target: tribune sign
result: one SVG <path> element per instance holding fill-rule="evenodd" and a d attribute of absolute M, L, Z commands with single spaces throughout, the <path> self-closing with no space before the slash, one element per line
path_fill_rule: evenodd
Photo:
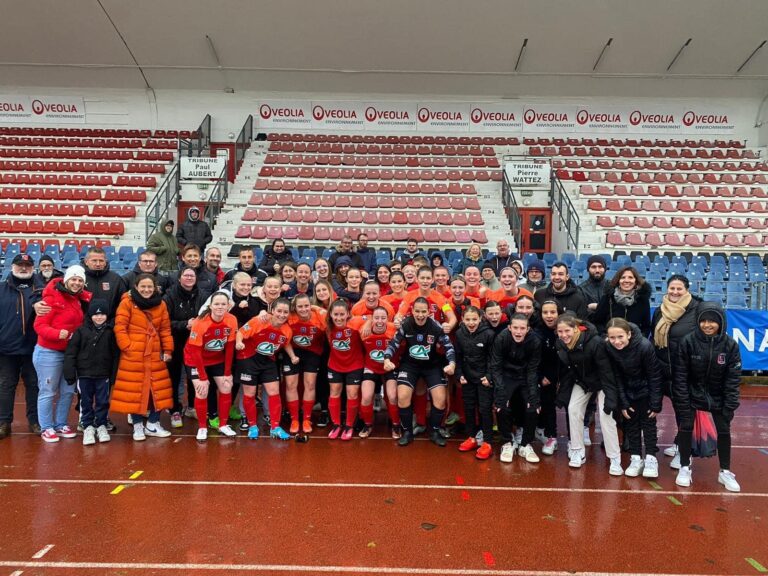
<path fill-rule="evenodd" d="M 192 157 L 182 156 L 180 159 L 180 178 L 184 180 L 201 180 L 216 179 L 220 176 L 226 165 L 227 157 L 223 156 L 211 157 Z"/>
<path fill-rule="evenodd" d="M 522 189 L 550 189 L 551 165 L 549 161 L 541 162 L 532 162 L 511 161 L 504 164 L 504 170 L 511 188 Z"/>

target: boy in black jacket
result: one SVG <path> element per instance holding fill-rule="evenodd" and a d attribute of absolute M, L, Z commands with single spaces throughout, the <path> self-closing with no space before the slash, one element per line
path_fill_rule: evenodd
<path fill-rule="evenodd" d="M 80 417 L 84 430 L 83 445 L 94 445 L 98 436 L 98 442 L 107 442 L 111 439 L 106 427 L 109 404 L 110 381 L 113 376 L 117 352 L 112 321 L 108 321 L 108 308 L 106 300 L 94 299 L 90 303 L 84 324 L 75 331 L 65 351 L 63 375 L 67 382 L 73 385 L 77 383 L 80 396 Z"/>
<path fill-rule="evenodd" d="M 717 449 L 720 465 L 718 480 L 728 491 L 739 492 L 741 488 L 730 470 L 730 457 L 731 447 L 730 426 L 735 411 L 739 406 L 739 387 L 741 379 L 741 361 L 739 348 L 735 340 L 726 334 L 726 318 L 721 306 L 712 302 L 703 302 L 698 306 L 696 330 L 684 338 L 678 348 L 678 360 L 673 377 L 673 400 L 680 419 L 679 438 L 680 462 L 681 466 L 675 483 L 687 488 L 692 482 L 691 465 L 690 461 L 693 425 L 696 410 L 711 412 L 717 433 Z"/>

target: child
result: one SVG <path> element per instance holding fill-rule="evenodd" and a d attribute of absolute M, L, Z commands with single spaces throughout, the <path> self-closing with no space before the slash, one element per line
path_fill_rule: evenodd
<path fill-rule="evenodd" d="M 114 374 L 117 349 L 112 323 L 108 321 L 108 306 L 106 300 L 96 298 L 90 302 L 84 323 L 74 333 L 66 348 L 64 359 L 63 377 L 71 385 L 77 384 L 80 395 L 80 417 L 84 428 L 83 445 L 94 445 L 98 436 L 98 442 L 109 442 L 111 438 L 106 427 L 109 404 L 110 381 Z"/>
<path fill-rule="evenodd" d="M 625 471 L 625 475 L 636 478 L 641 472 L 644 478 L 658 478 L 658 462 L 655 455 L 658 451 L 656 415 L 662 410 L 661 370 L 652 344 L 642 336 L 639 328 L 622 318 L 612 318 L 606 325 L 609 345 L 606 350 L 613 365 L 618 390 L 619 406 L 625 419 L 624 431 L 627 438 L 631 457 L 629 466 Z M 641 437 L 645 447 L 646 456 L 643 462 Z"/>
<path fill-rule="evenodd" d="M 677 367 L 674 373 L 672 397 L 681 422 L 678 437 L 681 467 L 676 479 L 677 486 L 689 487 L 692 482 L 691 465 L 690 461 L 693 423 L 696 409 L 711 412 L 717 432 L 717 450 L 720 466 L 718 481 L 730 492 L 740 492 L 740 487 L 730 469 L 730 457 L 731 447 L 730 426 L 735 411 L 739 406 L 739 386 L 741 378 L 741 362 L 738 344 L 726 332 L 725 314 L 718 304 L 703 301 L 698 307 L 697 320 L 697 329 L 683 340 L 679 347 Z"/>

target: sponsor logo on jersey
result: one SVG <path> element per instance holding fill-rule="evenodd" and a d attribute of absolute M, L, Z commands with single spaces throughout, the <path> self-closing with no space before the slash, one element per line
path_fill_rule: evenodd
<path fill-rule="evenodd" d="M 301 347 L 309 347 L 312 343 L 312 338 L 308 336 L 302 335 L 298 335 L 293 337 L 293 343 Z"/>
<path fill-rule="evenodd" d="M 205 350 L 216 352 L 225 350 L 226 339 L 216 338 L 218 339 L 213 339 L 207 342 L 204 347 Z"/>
<path fill-rule="evenodd" d="M 332 345 L 335 350 L 342 351 L 351 351 L 351 344 L 350 339 L 339 340 L 333 339 Z"/>
<path fill-rule="evenodd" d="M 256 353 L 266 356 L 272 356 L 276 352 L 279 347 L 273 343 L 267 342 L 261 342 L 256 348 Z"/>
<path fill-rule="evenodd" d="M 427 360 L 429 356 L 431 350 L 431 346 L 418 345 L 414 345 L 409 348 L 409 355 L 413 358 L 419 360 Z"/>
<path fill-rule="evenodd" d="M 370 359 L 374 361 L 379 363 L 383 363 L 385 359 L 383 350 L 372 350 L 369 354 Z"/>

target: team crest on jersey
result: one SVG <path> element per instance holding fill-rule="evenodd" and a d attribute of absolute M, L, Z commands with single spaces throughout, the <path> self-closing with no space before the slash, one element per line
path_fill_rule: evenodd
<path fill-rule="evenodd" d="M 369 354 L 370 359 L 378 363 L 383 363 L 385 359 L 384 355 L 384 351 L 380 350 L 372 350 Z"/>
<path fill-rule="evenodd" d="M 226 339 L 216 338 L 218 339 L 213 339 L 207 342 L 204 346 L 205 350 L 216 352 L 225 350 Z"/>
<path fill-rule="evenodd" d="M 110 289 L 110 283 L 108 282 L 102 282 L 102 290 L 105 291 L 109 291 Z"/>
<path fill-rule="evenodd" d="M 340 340 L 334 339 L 332 345 L 335 350 L 342 351 L 351 351 L 351 343 L 349 339 Z"/>
<path fill-rule="evenodd" d="M 191 331 L 190 334 L 190 339 L 193 339 L 197 338 L 197 333 L 195 331 Z"/>
<path fill-rule="evenodd" d="M 423 342 L 424 338 L 425 337 L 421 334 L 418 334 L 416 338 L 417 340 L 417 342 Z"/>
<path fill-rule="evenodd" d="M 216 338 L 220 337 L 221 333 L 221 330 L 217 328 L 214 332 L 214 335 Z"/>
<path fill-rule="evenodd" d="M 274 341 L 276 340 L 276 334 L 274 333 L 270 333 L 269 336 L 269 340 Z"/>
<path fill-rule="evenodd" d="M 718 354 L 717 363 L 719 365 L 725 365 L 726 363 L 726 354 L 722 353 Z"/>
<path fill-rule="evenodd" d="M 262 342 L 257 346 L 256 351 L 259 354 L 267 356 L 272 356 L 278 348 L 278 346 L 272 343 L 268 342 Z"/>
<path fill-rule="evenodd" d="M 428 359 L 431 350 L 431 346 L 418 345 L 414 345 L 409 348 L 409 355 L 413 358 L 419 360 L 424 360 Z"/>
<path fill-rule="evenodd" d="M 376 347 L 380 347 L 379 348 L 383 346 L 383 341 L 381 340 L 376 340 L 375 343 Z"/>
<path fill-rule="evenodd" d="M 432 335 L 428 335 L 427 338 L 427 343 L 431 345 L 432 344 L 435 342 L 435 337 Z"/>
<path fill-rule="evenodd" d="M 312 343 L 312 339 L 308 336 L 302 335 L 298 335 L 293 337 L 293 343 L 301 347 L 309 347 Z"/>

